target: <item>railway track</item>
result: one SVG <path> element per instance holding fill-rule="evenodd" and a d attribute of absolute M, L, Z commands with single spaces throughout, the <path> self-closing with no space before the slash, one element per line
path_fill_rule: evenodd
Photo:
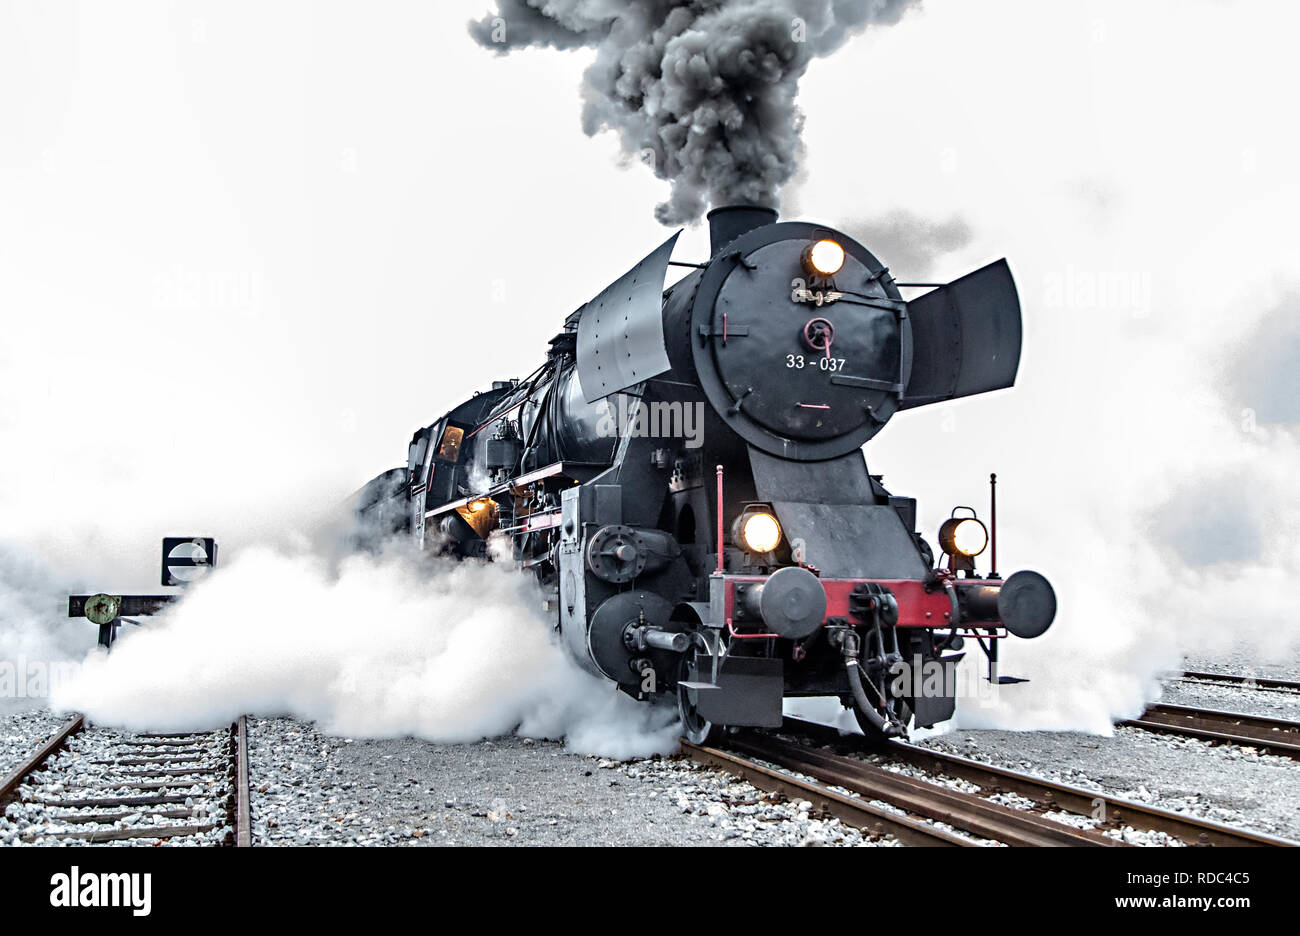
<path fill-rule="evenodd" d="M 973 842 L 942 828 L 927 824 L 877 805 L 832 789 L 822 782 L 797 778 L 745 757 L 716 747 L 697 745 L 685 739 L 679 741 L 683 754 L 699 764 L 736 775 L 762 790 L 788 800 L 808 800 L 821 815 L 836 818 L 848 825 L 876 836 L 891 835 L 907 845 L 930 846 L 966 846 Z"/>
<path fill-rule="evenodd" d="M 1208 741 L 1252 747 L 1273 754 L 1300 760 L 1300 723 L 1274 718 L 1170 704 L 1157 704 L 1151 706 L 1137 718 L 1120 724 L 1155 732 L 1185 736 Z"/>
<path fill-rule="evenodd" d="M 854 738 L 840 736 L 836 729 L 796 719 L 786 719 L 782 732 L 800 739 L 796 742 L 752 731 L 728 739 L 725 750 L 682 743 L 684 752 L 696 761 L 738 774 L 760 788 L 790 799 L 806 799 L 827 815 L 875 834 L 892 834 L 905 844 L 970 846 L 992 841 L 1010 845 L 1123 846 L 1117 834 L 1126 827 L 1159 832 L 1190 845 L 1241 846 L 1288 846 L 1294 843 L 1000 768 L 904 742 L 893 742 L 881 752 L 889 763 L 906 764 L 932 775 L 958 779 L 979 788 L 969 792 L 899 773 L 853 756 Z M 1071 813 L 1095 821 L 1096 828 L 1080 829 L 1047 816 L 1049 812 Z M 988 796 L 1011 793 L 1034 804 L 1031 809 L 1018 809 L 989 801 Z M 808 779 L 794 777 L 768 765 L 799 773 Z"/>
<path fill-rule="evenodd" d="M 212 732 L 130 733 L 92 726 L 80 714 L 70 720 L 44 744 L 0 782 L 0 814 L 22 842 L 33 843 L 72 840 L 85 844 L 131 840 L 159 844 L 251 845 L 246 720 L 242 715 L 230 728 Z"/>
<path fill-rule="evenodd" d="M 1177 678 L 1182 681 L 1220 683 L 1251 689 L 1284 692 L 1300 692 L 1300 682 L 1254 676 L 1249 676 L 1192 671 L 1185 671 Z"/>
<path fill-rule="evenodd" d="M 726 754 L 750 773 L 764 770 L 755 785 L 775 784 L 770 788 L 791 798 L 805 798 L 845 823 L 880 834 L 887 831 L 908 844 L 973 846 L 993 842 L 1016 846 L 1115 846 L 1123 843 L 1091 830 L 1083 830 L 987 800 L 983 797 L 911 777 L 842 754 L 791 743 L 771 736 L 754 733 L 729 738 L 726 752 L 701 747 L 690 752 L 692 757 L 721 766 L 717 755 Z M 764 761 L 811 778 L 807 780 L 791 777 L 754 761 Z M 944 824 L 936 827 L 922 820 Z"/>

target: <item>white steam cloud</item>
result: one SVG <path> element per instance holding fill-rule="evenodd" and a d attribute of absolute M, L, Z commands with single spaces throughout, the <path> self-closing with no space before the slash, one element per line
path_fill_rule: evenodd
<path fill-rule="evenodd" d="M 226 723 L 242 713 L 291 715 L 316 722 L 329 733 L 353 736 L 412 736 L 439 742 L 466 742 L 515 732 L 534 737 L 566 738 L 570 750 L 619 758 L 672 751 L 678 731 L 675 710 L 639 705 L 609 684 L 580 671 L 554 638 L 551 623 L 539 613 L 540 596 L 529 578 L 501 565 L 474 562 L 452 563 L 393 551 L 381 556 L 354 554 L 335 564 L 310 551 L 282 551 L 256 545 L 189 591 L 184 600 L 117 644 L 111 654 L 92 652 L 77 678 L 53 695 L 55 708 L 85 712 L 94 721 L 137 729 L 186 730 Z"/>
<path fill-rule="evenodd" d="M 801 150 L 802 114 L 795 103 L 799 81 L 813 59 L 831 54 L 867 25 L 896 23 L 912 0 L 634 0 L 618 3 L 601 0 L 498 0 L 498 13 L 469 24 L 476 41 L 503 54 L 522 47 L 597 48 L 597 58 L 585 73 L 583 127 L 588 136 L 609 128 L 617 132 L 626 153 L 649 164 L 656 175 L 672 184 L 670 198 L 656 209 L 657 218 L 666 225 L 696 220 L 710 203 L 714 206 L 737 203 L 776 207 L 779 190 L 795 173 Z"/>
<path fill-rule="evenodd" d="M 981 445 L 1015 452 L 998 475 L 1002 573 L 1029 566 L 1047 573 L 1057 592 L 1060 610 L 1051 631 L 1034 641 L 1008 641 L 1002 656 L 1002 674 L 1031 677 L 1031 683 L 1001 687 L 993 698 L 961 698 L 956 723 L 960 726 L 1110 732 L 1113 719 L 1132 717 L 1162 693 L 1161 676 L 1181 670 L 1185 656 L 1207 659 L 1232 654 L 1261 669 L 1294 663 L 1300 644 L 1291 583 L 1300 552 L 1300 422 L 1284 401 L 1296 383 L 1290 355 L 1300 333 L 1291 297 L 1269 307 L 1236 342 L 1222 342 L 1229 310 L 1189 314 L 1179 328 L 1141 309 L 1108 308 L 1085 296 L 1087 315 L 1068 305 L 1056 319 L 1052 339 L 1027 343 L 1027 351 L 1057 385 L 1046 410 L 1030 388 L 962 403 L 956 411 L 960 433 L 976 431 L 966 413 L 987 418 L 994 427 Z M 984 667 L 983 655 L 969 641 L 967 666 Z M 1078 367 L 1082 348 L 1105 365 Z"/>
<path fill-rule="evenodd" d="M 53 683 L 66 676 L 89 644 L 95 643 L 97 631 L 83 619 L 67 618 L 68 584 L 59 580 L 49 569 L 26 550 L 14 544 L 0 543 L 0 712 L 19 710 L 43 705 Z"/>

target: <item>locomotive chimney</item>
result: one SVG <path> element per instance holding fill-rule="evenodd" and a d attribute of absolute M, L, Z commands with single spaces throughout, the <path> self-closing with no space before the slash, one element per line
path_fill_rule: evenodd
<path fill-rule="evenodd" d="M 740 236 L 756 228 L 777 222 L 777 210 L 759 206 L 735 205 L 715 208 L 707 214 L 710 229 L 711 253 L 715 257 L 722 248 Z"/>

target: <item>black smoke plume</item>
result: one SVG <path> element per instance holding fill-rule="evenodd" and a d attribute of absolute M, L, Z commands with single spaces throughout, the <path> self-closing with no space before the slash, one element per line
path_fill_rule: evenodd
<path fill-rule="evenodd" d="M 972 241 L 973 231 L 965 219 L 955 215 L 944 221 L 935 221 L 900 208 L 879 219 L 850 221 L 840 226 L 843 231 L 868 246 L 891 270 L 901 280 L 927 279 L 934 273 L 938 261 L 945 256 L 967 246 Z"/>
<path fill-rule="evenodd" d="M 670 198 L 655 210 L 663 224 L 679 224 L 699 218 L 709 204 L 752 204 L 777 207 L 779 190 L 794 174 L 801 149 L 802 114 L 795 103 L 799 80 L 815 57 L 828 55 L 869 24 L 894 24 L 913 0 L 511 0 L 497 0 L 498 12 L 469 23 L 472 36 L 481 44 L 502 54 L 524 47 L 596 48 L 598 57 L 585 73 L 583 127 L 588 136 L 608 128 L 617 132 L 627 153 L 647 163 L 672 186 Z"/>

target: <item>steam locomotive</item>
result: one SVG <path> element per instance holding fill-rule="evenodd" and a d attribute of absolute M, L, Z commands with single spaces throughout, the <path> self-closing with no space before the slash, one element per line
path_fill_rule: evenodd
<path fill-rule="evenodd" d="M 995 681 L 999 640 L 1040 636 L 1052 622 L 1057 602 L 1049 582 L 1036 572 L 978 575 L 974 562 L 990 542 L 982 520 L 955 512 L 939 532 L 940 560 L 916 529 L 916 501 L 890 492 L 868 471 L 861 449 L 900 410 L 1012 386 L 1020 362 L 1021 322 L 1017 292 L 1005 259 L 905 302 L 889 270 L 859 242 L 821 224 L 780 222 L 771 209 L 736 205 L 709 212 L 711 258 L 703 264 L 674 264 L 675 235 L 566 319 L 539 368 L 527 378 L 497 381 L 413 435 L 406 465 L 377 477 L 359 493 L 357 508 L 370 531 L 409 533 L 422 548 L 463 557 L 488 555 L 489 540 L 509 544 L 515 561 L 538 578 L 564 644 L 581 665 L 638 699 L 678 705 L 685 738 L 700 743 L 725 726 L 779 726 L 786 697 L 833 696 L 852 709 L 865 735 L 878 740 L 950 719 L 956 707 L 954 669 L 968 638 L 988 657 L 988 679 Z M 665 290 L 670 265 L 691 269 Z"/>

